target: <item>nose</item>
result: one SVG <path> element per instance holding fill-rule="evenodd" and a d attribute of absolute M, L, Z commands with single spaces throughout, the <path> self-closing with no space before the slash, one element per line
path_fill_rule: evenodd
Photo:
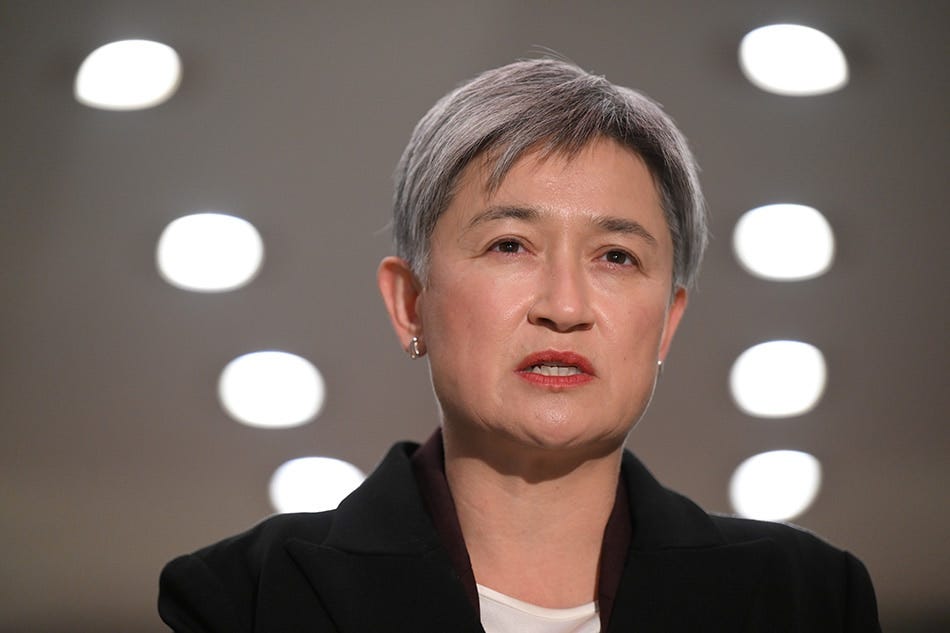
<path fill-rule="evenodd" d="M 530 323 L 559 332 L 581 331 L 590 329 L 594 322 L 594 312 L 591 302 L 591 290 L 581 262 L 571 262 L 569 257 L 561 257 L 554 261 L 548 261 L 540 272 L 537 283 L 535 300 L 529 309 L 528 318 Z"/>

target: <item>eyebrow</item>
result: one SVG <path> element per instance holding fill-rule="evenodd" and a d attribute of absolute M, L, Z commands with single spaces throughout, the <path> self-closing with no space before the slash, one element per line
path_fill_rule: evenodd
<path fill-rule="evenodd" d="M 476 226 L 487 222 L 505 219 L 512 219 L 531 222 L 540 220 L 540 212 L 536 209 L 530 207 L 510 206 L 493 206 L 474 216 L 468 223 L 466 228 L 470 229 Z"/>
<path fill-rule="evenodd" d="M 592 222 L 606 232 L 635 235 L 641 238 L 652 246 L 657 245 L 657 240 L 643 225 L 638 222 L 624 218 L 620 218 L 612 216 L 601 216 L 592 218 Z"/>
<path fill-rule="evenodd" d="M 535 222 L 541 219 L 541 212 L 537 209 L 531 207 L 513 206 L 493 206 L 473 217 L 468 223 L 466 228 L 470 229 L 480 224 L 492 221 L 511 219 L 530 222 Z M 643 225 L 636 221 L 614 216 L 590 216 L 590 223 L 606 233 L 617 233 L 638 236 L 652 246 L 657 245 L 657 240 Z"/>

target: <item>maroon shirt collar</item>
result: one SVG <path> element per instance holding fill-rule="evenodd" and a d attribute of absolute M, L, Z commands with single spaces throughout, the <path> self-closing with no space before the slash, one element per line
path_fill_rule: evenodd
<path fill-rule="evenodd" d="M 454 503 L 445 475 L 444 462 L 444 452 L 441 429 L 437 429 L 426 442 L 413 453 L 411 460 L 414 474 L 426 507 L 439 537 L 475 611 L 479 614 L 479 603 L 475 579 Z M 598 603 L 602 630 L 606 632 L 632 538 L 632 526 L 628 495 L 622 476 L 618 482 L 616 497 L 612 512 L 606 525 L 600 559 L 598 589 Z"/>

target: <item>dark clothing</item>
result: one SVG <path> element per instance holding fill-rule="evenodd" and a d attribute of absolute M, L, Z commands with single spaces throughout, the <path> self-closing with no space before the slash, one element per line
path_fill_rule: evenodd
<path fill-rule="evenodd" d="M 441 432 L 437 432 L 413 453 L 410 461 L 423 503 L 441 543 L 464 590 L 469 603 L 477 615 L 479 611 L 479 602 L 474 575 L 458 519 L 453 499 L 446 480 L 444 470 L 444 453 L 441 439 Z"/>
<path fill-rule="evenodd" d="M 461 535 L 440 519 L 436 528 L 426 508 L 445 508 L 445 500 L 432 502 L 431 472 L 422 475 L 425 501 L 415 475 L 426 470 L 425 459 L 411 461 L 416 444 L 396 444 L 364 484 L 332 512 L 274 516 L 244 533 L 168 563 L 160 580 L 159 610 L 166 623 L 180 633 L 390 633 L 482 633 L 477 610 L 471 594 L 471 567 L 458 551 Z M 880 631 L 872 586 L 864 566 L 852 555 L 832 547 L 809 533 L 784 525 L 708 515 L 689 500 L 660 486 L 631 452 L 624 453 L 621 477 L 628 496 L 629 533 L 623 562 L 605 542 L 598 599 L 612 602 L 606 633 L 747 631 L 816 633 Z M 624 542 L 623 535 L 611 535 L 612 518 L 604 539 Z"/>
<path fill-rule="evenodd" d="M 465 590 L 470 603 L 478 615 L 480 609 L 476 583 L 455 507 L 445 474 L 442 437 L 440 429 L 434 433 L 426 443 L 413 453 L 411 462 L 424 504 L 438 535 Z M 597 602 L 602 631 L 606 631 L 630 542 L 632 529 L 625 480 L 620 477 L 614 505 L 605 530 L 599 566 L 598 591 Z"/>

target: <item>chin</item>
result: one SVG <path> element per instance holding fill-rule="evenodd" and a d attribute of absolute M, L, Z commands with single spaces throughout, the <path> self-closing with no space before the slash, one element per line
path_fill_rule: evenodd
<path fill-rule="evenodd" d="M 543 450 L 596 455 L 602 455 L 618 449 L 623 445 L 630 430 L 629 428 L 617 426 L 606 426 L 602 424 L 585 423 L 577 418 L 556 417 L 548 420 L 536 420 L 534 424 L 524 430 L 524 440 L 526 444 Z"/>

